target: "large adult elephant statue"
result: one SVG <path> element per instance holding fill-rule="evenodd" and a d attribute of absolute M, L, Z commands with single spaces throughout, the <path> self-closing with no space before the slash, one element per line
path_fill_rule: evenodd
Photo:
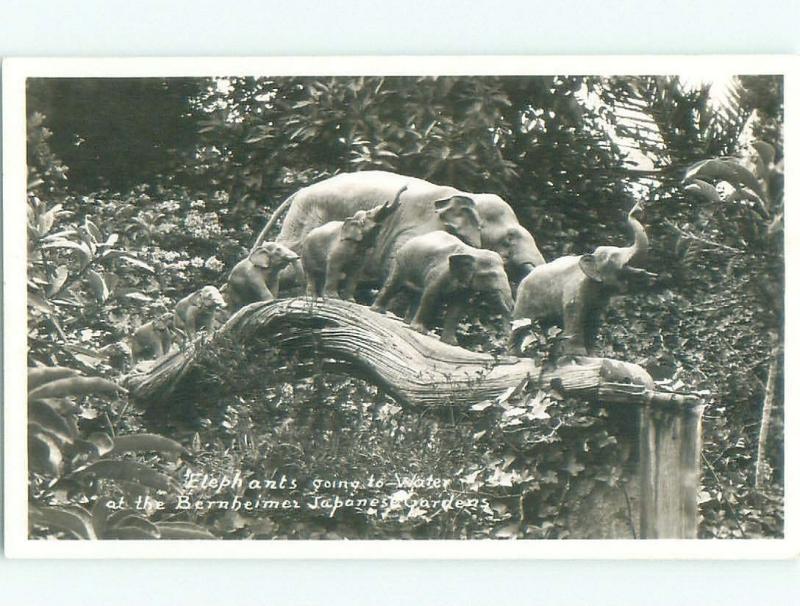
<path fill-rule="evenodd" d="M 512 208 L 499 196 L 485 193 L 475 194 L 431 183 L 422 179 L 381 171 L 364 171 L 337 175 L 301 189 L 288 198 L 276 211 L 258 237 L 256 246 L 266 239 L 272 227 L 284 211 L 286 216 L 279 234 L 275 240 L 298 253 L 302 252 L 303 241 L 309 231 L 330 221 L 341 221 L 361 210 L 367 210 L 392 199 L 402 187 L 407 187 L 400 200 L 400 207 L 385 224 L 365 265 L 365 279 L 381 283 L 388 274 L 392 260 L 401 246 L 413 237 L 441 229 L 457 236 L 469 245 L 495 251 L 500 254 L 512 279 L 520 279 L 535 267 L 546 263 L 531 234 L 521 226 Z M 296 281 L 296 269 L 289 267 L 282 276 L 287 282 Z"/>

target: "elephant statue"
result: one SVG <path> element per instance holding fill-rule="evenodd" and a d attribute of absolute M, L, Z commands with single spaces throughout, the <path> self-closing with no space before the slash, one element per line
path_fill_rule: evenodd
<path fill-rule="evenodd" d="M 563 328 L 566 339 L 564 353 L 590 355 L 600 318 L 611 296 L 629 292 L 633 278 L 647 276 L 652 277 L 656 275 L 636 266 L 645 259 L 649 246 L 648 237 L 642 225 L 633 215 L 639 208 L 638 202 L 628 214 L 627 221 L 634 235 L 634 243 L 629 247 L 599 246 L 593 253 L 575 256 L 564 256 L 534 269 L 520 283 L 513 312 L 513 320 L 530 319 L 539 321 L 545 325 L 558 325 Z M 512 334 L 511 352 L 517 354 L 514 338 Z"/>
<path fill-rule="evenodd" d="M 231 271 L 223 293 L 228 303 L 228 312 L 233 313 L 245 305 L 258 301 L 268 301 L 279 296 L 279 272 L 292 263 L 299 263 L 300 256 L 283 245 L 273 242 L 266 242 L 253 249 L 248 256 L 237 263 Z"/>
<path fill-rule="evenodd" d="M 227 304 L 218 289 L 211 285 L 207 285 L 178 301 L 175 306 L 173 323 L 175 328 L 183 333 L 191 340 L 199 330 L 204 330 L 209 333 L 213 331 L 217 312 L 221 308 L 225 308 Z"/>
<path fill-rule="evenodd" d="M 166 313 L 144 324 L 137 329 L 129 339 L 129 346 L 131 358 L 134 365 L 141 360 L 154 359 L 160 358 L 170 350 L 172 343 L 172 334 L 170 328 L 172 321 L 172 314 Z"/>
<path fill-rule="evenodd" d="M 313 229 L 331 221 L 341 221 L 361 210 L 367 210 L 390 198 L 404 185 L 408 187 L 401 206 L 384 225 L 365 263 L 365 280 L 381 284 L 388 274 L 393 259 L 402 245 L 415 236 L 442 230 L 455 235 L 469 245 L 495 251 L 503 258 L 510 276 L 520 278 L 545 261 L 530 233 L 520 225 L 512 208 L 498 196 L 491 194 L 474 194 L 460 191 L 452 187 L 436 185 L 425 180 L 382 171 L 364 171 L 336 175 L 297 191 L 281 204 L 257 238 L 256 245 L 262 243 L 280 215 L 287 213 L 276 241 L 301 254 L 306 235 Z M 289 282 L 303 281 L 293 268 L 287 268 L 280 278 Z"/>
<path fill-rule="evenodd" d="M 406 316 L 414 329 L 424 333 L 431 329 L 438 310 L 445 304 L 446 309 L 442 334 L 442 342 L 456 344 L 456 329 L 464 314 L 471 293 L 476 292 L 492 293 L 496 296 L 505 312 L 510 314 L 513 304 L 512 292 L 501 256 L 496 252 L 472 247 L 445 231 L 436 231 L 414 237 L 401 246 L 395 258 L 389 275 L 372 306 L 373 310 L 383 313 L 397 295 L 410 291 L 418 296 L 411 302 Z"/>
<path fill-rule="evenodd" d="M 341 295 L 345 300 L 354 301 L 355 290 L 369 252 L 386 221 L 400 207 L 400 197 L 407 188 L 403 186 L 396 194 L 394 199 L 367 211 L 360 210 L 343 221 L 332 221 L 311 230 L 306 236 L 302 253 L 302 262 L 307 282 L 307 295 L 311 297 L 323 296 L 337 298 Z"/>

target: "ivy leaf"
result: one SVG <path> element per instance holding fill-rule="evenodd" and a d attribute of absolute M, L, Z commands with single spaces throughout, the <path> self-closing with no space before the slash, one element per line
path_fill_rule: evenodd
<path fill-rule="evenodd" d="M 470 408 L 470 410 L 477 411 L 482 411 L 492 406 L 495 403 L 491 400 L 484 400 L 484 401 L 474 404 Z"/>
<path fill-rule="evenodd" d="M 546 411 L 548 407 L 552 404 L 552 400 L 546 392 L 539 390 L 535 396 L 528 400 L 527 405 L 531 408 L 530 413 L 532 419 L 549 419 L 550 415 Z"/>

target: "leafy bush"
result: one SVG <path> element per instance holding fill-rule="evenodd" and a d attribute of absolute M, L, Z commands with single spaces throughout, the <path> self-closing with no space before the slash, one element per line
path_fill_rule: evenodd
<path fill-rule="evenodd" d="M 160 435 L 142 433 L 118 436 L 111 421 L 113 413 L 118 421 L 124 410 L 117 398 L 125 391 L 114 383 L 101 378 L 82 376 L 72 369 L 64 367 L 42 367 L 28 370 L 28 416 L 29 520 L 31 536 L 39 538 L 122 539 L 214 538 L 211 534 L 199 527 L 183 521 L 151 519 L 155 501 L 151 494 L 166 493 L 165 502 L 181 492 L 182 486 L 174 477 L 178 458 L 189 454 L 179 443 Z M 113 399 L 109 406 L 94 400 L 78 404 L 72 398 L 103 396 Z M 158 453 L 145 464 L 129 456 Z M 154 470 L 156 465 L 164 471 Z"/>

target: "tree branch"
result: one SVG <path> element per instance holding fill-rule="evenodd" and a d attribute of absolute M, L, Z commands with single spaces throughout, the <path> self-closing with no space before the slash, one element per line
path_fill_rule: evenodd
<path fill-rule="evenodd" d="M 477 353 L 442 343 L 435 337 L 418 333 L 396 318 L 375 313 L 363 306 L 343 301 L 296 298 L 250 304 L 238 312 L 214 335 L 201 337 L 185 350 L 163 357 L 149 372 L 130 374 L 126 382 L 136 400 L 144 404 L 170 402 L 180 388 L 203 377 L 203 355 L 225 350 L 225 343 L 247 344 L 253 347 L 251 355 L 258 355 L 258 347 L 266 353 L 280 351 L 288 354 L 307 353 L 335 361 L 340 367 L 377 385 L 401 403 L 416 406 L 466 406 L 492 399 L 527 379 L 534 385 L 549 387 L 585 399 L 626 404 L 651 402 L 672 406 L 685 406 L 697 401 L 693 396 L 653 391 L 653 381 L 647 372 L 634 364 L 602 358 L 562 358 L 556 366 L 538 367 L 533 359 Z"/>

